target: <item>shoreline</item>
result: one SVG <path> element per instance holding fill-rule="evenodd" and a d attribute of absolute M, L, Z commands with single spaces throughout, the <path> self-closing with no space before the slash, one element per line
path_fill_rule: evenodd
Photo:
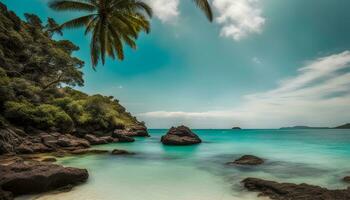
<path fill-rule="evenodd" d="M 255 170 L 253 171 L 259 171 L 259 169 L 264 170 L 267 166 L 269 169 L 270 162 L 276 162 L 276 160 L 270 160 L 267 165 L 262 164 L 260 168 L 259 164 L 258 166 L 250 167 L 250 168 Z M 52 153 L 48 153 L 50 154 L 32 154 L 24 155 L 24 157 L 30 157 L 27 159 L 30 159 L 31 157 L 35 157 L 34 158 L 40 155 L 43 157 L 51 157 Z M 101 149 L 107 149 L 102 147 L 104 147 L 104 145 L 101 146 L 99 145 L 94 145 L 90 148 L 86 148 L 87 152 L 90 152 L 87 150 L 92 150 L 92 149 L 96 150 Z M 74 158 L 75 156 L 79 156 L 84 154 L 66 154 L 67 158 L 71 156 L 73 160 L 77 160 L 77 162 L 80 158 L 78 157 Z M 323 189 L 321 190 L 325 192 L 325 194 L 332 193 L 332 191 L 331 189 L 327 190 L 328 189 Z M 280 183 L 276 182 L 274 186 L 275 187 L 279 187 L 284 185 L 284 183 Z M 153 145 L 160 147 L 164 147 L 165 146 L 161 144 L 159 140 L 156 144 Z M 120 146 L 117 142 L 115 146 L 113 143 L 109 145 L 107 144 L 110 148 L 113 147 Z M 349 193 L 345 190 L 341 190 L 343 191 L 338 194 L 342 194 L 346 195 Z M 137 144 L 140 145 L 145 145 L 149 141 L 151 141 L 146 138 L 144 140 L 140 140 L 146 142 L 145 144 Z M 109 152 L 103 151 L 99 152 L 101 153 L 101 155 L 105 155 L 109 153 L 110 151 L 109 149 Z M 177 149 L 181 151 L 182 147 L 169 147 L 172 149 Z M 147 157 L 149 156 L 147 152 L 145 152 L 145 153 L 141 155 L 145 156 L 145 159 L 149 159 Z M 99 157 L 99 153 L 97 150 L 96 155 L 94 158 L 98 158 Z M 217 144 L 219 143 L 204 143 L 204 145 Z M 264 185 L 266 181 L 269 184 L 268 180 L 270 179 L 265 179 L 261 181 L 263 181 Z M 307 189 L 304 191 L 308 192 L 302 195 L 308 195 L 309 191 Z M 265 190 L 263 190 L 259 192 L 262 192 L 266 197 Z M 127 144 L 122 145 L 122 146 L 126 147 L 131 146 Z M 291 190 L 293 191 L 293 188 L 298 188 L 298 186 L 293 186 Z M 108 159 L 113 157 L 106 157 L 104 156 L 104 159 Z M 140 159 L 136 157 L 132 159 L 134 160 L 136 160 Z M 310 188 L 316 187 L 317 186 L 310 185 Z M 284 167 L 288 167 L 288 164 L 289 163 L 286 163 L 287 165 L 283 165 Z M 226 164 L 222 161 L 220 161 L 222 165 Z M 283 197 L 279 197 L 279 199 L 284 200 Z M 157 140 L 159 139 L 159 136 L 156 136 Z M 232 166 L 233 168 L 237 168 L 237 166 Z M 343 181 L 339 179 L 339 183 Z M 242 184 L 241 182 L 241 186 L 244 186 L 243 182 Z M 189 156 L 188 159 L 191 159 L 191 156 Z M 345 178 L 345 176 L 348 174 L 343 174 Z M 245 188 L 244 190 L 248 192 L 247 188 L 246 190 Z M 201 148 L 201 146 L 198 146 L 198 148 Z M 89 157 L 84 158 L 87 159 L 89 159 Z M 228 162 L 231 160 L 225 160 Z M 93 176 L 95 175 L 93 174 L 89 174 Z M 257 193 L 260 190 L 256 190 Z M 313 189 L 310 191 L 314 191 Z M 341 199 L 345 199 L 347 198 L 343 198 Z M 67 165 L 62 164 L 65 166 Z M 206 142 L 205 139 L 204 142 Z M 132 145 L 132 146 L 136 146 L 134 145 Z M 289 167 L 293 167 L 291 166 L 289 166 Z M 99 146 L 101 147 L 100 149 Z M 82 157 L 83 158 L 86 156 Z M 265 187 L 267 186 L 262 186 Z"/>

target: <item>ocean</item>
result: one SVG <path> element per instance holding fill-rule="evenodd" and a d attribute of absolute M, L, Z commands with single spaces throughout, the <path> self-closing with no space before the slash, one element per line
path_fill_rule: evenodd
<path fill-rule="evenodd" d="M 68 166 L 87 168 L 90 176 L 88 182 L 74 188 L 71 192 L 60 193 L 56 192 L 44 194 L 37 196 L 26 196 L 18 199 L 63 200 L 256 200 L 265 198 L 258 198 L 256 193 L 248 192 L 242 187 L 241 181 L 248 177 L 254 177 L 283 182 L 304 183 L 318 185 L 332 189 L 349 187 L 341 179 L 345 176 L 350 176 L 350 130 L 321 129 L 295 130 L 278 130 L 274 129 L 268 130 L 220 130 L 210 129 L 193 131 L 199 135 L 204 143 L 192 146 L 165 146 L 160 143 L 160 137 L 168 131 L 164 129 L 150 129 L 151 138 L 137 138 L 135 143 L 118 143 L 95 146 L 93 148 L 110 150 L 117 149 L 124 149 L 137 153 L 133 156 L 97 155 L 88 155 L 61 158 L 58 163 Z M 258 166 L 230 166 L 225 164 L 246 154 L 258 156 L 266 160 L 265 164 Z"/>

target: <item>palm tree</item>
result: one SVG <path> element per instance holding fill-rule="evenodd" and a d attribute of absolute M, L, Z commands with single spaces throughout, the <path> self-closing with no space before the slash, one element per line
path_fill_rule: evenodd
<path fill-rule="evenodd" d="M 209 3 L 208 0 L 194 0 L 194 1 L 197 5 L 205 14 L 210 22 L 214 21 L 213 20 L 213 14 Z"/>
<path fill-rule="evenodd" d="M 136 45 L 135 41 L 141 31 L 148 33 L 150 30 L 150 24 L 149 19 L 152 15 L 152 9 L 146 4 L 139 0 L 52 0 L 49 5 L 52 8 L 59 11 L 83 11 L 88 13 L 85 15 L 68 21 L 61 25 L 62 28 L 76 28 L 85 27 L 85 34 L 92 33 L 90 45 L 90 50 L 92 65 L 95 69 L 100 57 L 104 65 L 106 54 L 114 59 L 117 55 L 118 59 L 123 60 L 124 58 L 123 47 L 124 43 L 135 49 Z"/>
<path fill-rule="evenodd" d="M 68 21 L 61 25 L 60 28 L 76 28 L 85 27 L 85 34 L 92 33 L 90 48 L 91 59 L 93 68 L 95 68 L 100 58 L 101 58 L 103 65 L 105 62 L 105 58 L 106 54 L 115 60 L 116 55 L 119 60 L 124 60 L 123 45 L 125 43 L 133 49 L 137 48 L 135 40 L 138 38 L 139 33 L 143 31 L 149 34 L 150 28 L 150 24 L 149 19 L 152 15 L 152 9 L 145 3 L 140 0 L 52 0 L 49 6 L 58 11 L 83 11 L 89 14 Z M 193 0 L 197 5 L 205 14 L 210 22 L 213 20 L 213 15 L 208 0 Z"/>

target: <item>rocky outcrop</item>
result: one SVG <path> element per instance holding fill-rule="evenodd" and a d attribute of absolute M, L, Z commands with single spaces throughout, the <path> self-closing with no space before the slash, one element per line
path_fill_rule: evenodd
<path fill-rule="evenodd" d="M 146 127 L 145 126 L 137 125 L 139 126 L 134 126 L 130 128 L 122 129 L 117 129 L 113 132 L 116 134 L 125 136 L 130 137 L 147 137 L 151 136 L 149 135 Z"/>
<path fill-rule="evenodd" d="M 18 161 L 20 162 L 15 162 L 9 165 L 0 165 L 0 187 L 7 192 L 11 192 L 15 196 L 27 194 L 39 193 L 57 189 L 66 186 L 71 185 L 75 185 L 84 182 L 88 179 L 88 173 L 86 169 L 81 169 L 68 167 L 64 167 L 59 165 L 33 161 L 29 162 Z"/>
<path fill-rule="evenodd" d="M 117 130 L 112 133 L 112 137 L 116 139 L 119 142 L 123 143 L 134 142 L 135 140 L 135 139 L 120 132 L 120 130 Z"/>
<path fill-rule="evenodd" d="M 5 191 L 0 188 L 0 200 L 13 200 L 14 198 L 13 194 L 10 192 Z"/>
<path fill-rule="evenodd" d="M 350 200 L 350 188 L 342 190 L 330 190 L 317 186 L 305 184 L 280 183 L 272 181 L 269 181 L 255 178 L 248 178 L 242 181 L 245 187 L 250 191 L 259 192 L 259 196 L 264 196 L 268 197 L 273 200 Z"/>
<path fill-rule="evenodd" d="M 227 164 L 232 165 L 259 165 L 264 163 L 264 160 L 256 156 L 250 155 L 245 155 L 236 160 L 232 162 L 227 163 Z"/>
<path fill-rule="evenodd" d="M 343 181 L 349 183 L 350 183 L 350 176 L 347 176 L 343 178 Z"/>
<path fill-rule="evenodd" d="M 3 154 L 8 153 L 15 152 L 15 147 L 18 147 L 23 141 L 23 135 L 20 134 L 23 132 L 18 129 L 14 128 L 7 127 L 5 128 L 0 129 L 0 155 Z"/>
<path fill-rule="evenodd" d="M 202 142 L 200 138 L 187 127 L 185 126 L 181 126 L 177 127 L 174 127 L 170 128 L 166 135 L 162 136 L 161 138 L 161 142 L 166 145 L 189 145 L 198 144 Z"/>
<path fill-rule="evenodd" d="M 32 136 L 27 136 L 22 138 L 23 142 L 21 143 L 16 147 L 15 146 L 15 151 L 20 154 L 43 153 L 49 152 L 56 151 L 59 149 L 75 149 L 86 148 L 90 147 L 90 143 L 87 140 L 75 137 L 75 136 L 69 134 L 51 133 L 39 133 L 39 134 Z"/>
<path fill-rule="evenodd" d="M 126 150 L 119 149 L 115 149 L 110 153 L 113 155 L 134 155 L 135 153 L 134 152 L 130 152 Z"/>
<path fill-rule="evenodd" d="M 103 138 L 100 138 L 94 135 L 90 134 L 86 134 L 84 138 L 89 141 L 92 145 L 105 144 L 109 143 L 108 142 L 108 141 Z"/>

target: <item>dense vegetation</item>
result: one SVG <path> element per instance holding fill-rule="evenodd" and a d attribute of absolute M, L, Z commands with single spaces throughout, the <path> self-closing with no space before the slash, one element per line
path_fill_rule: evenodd
<path fill-rule="evenodd" d="M 62 34 L 60 28 L 53 19 L 49 18 L 44 25 L 40 18 L 32 14 L 25 14 L 26 21 L 23 21 L 12 12 L 7 10 L 6 6 L 0 3 L 0 112 L 0 126 L 5 126 L 16 125 L 28 130 L 38 129 L 65 132 L 79 131 L 77 132 L 99 131 L 103 132 L 119 128 L 129 127 L 141 124 L 137 119 L 130 114 L 126 112 L 124 107 L 120 105 L 116 99 L 99 95 L 90 96 L 69 87 L 74 86 L 83 86 L 84 82 L 83 78 L 83 74 L 80 70 L 85 63 L 71 54 L 79 48 L 71 42 L 66 40 L 56 41 L 51 38 L 55 33 Z"/>

